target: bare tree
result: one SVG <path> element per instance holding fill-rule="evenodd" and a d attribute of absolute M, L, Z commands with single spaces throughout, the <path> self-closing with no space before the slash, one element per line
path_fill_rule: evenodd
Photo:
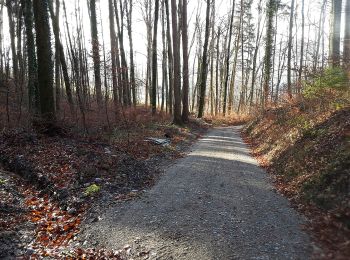
<path fill-rule="evenodd" d="M 48 11 L 48 0 L 33 0 L 33 6 L 35 22 L 36 38 L 37 53 L 38 61 L 38 79 L 39 85 L 40 107 L 41 117 L 45 123 L 50 124 L 55 122 L 55 110 L 53 90 L 53 71 L 52 54 L 50 36 L 50 27 Z"/>
<path fill-rule="evenodd" d="M 187 0 L 182 0 L 182 42 L 183 52 L 182 50 L 183 56 L 183 105 L 182 118 L 183 122 L 188 122 L 189 118 L 189 77 L 188 56 L 188 38 L 187 17 Z"/>
<path fill-rule="evenodd" d="M 202 118 L 204 114 L 205 97 L 206 91 L 207 76 L 208 70 L 208 46 L 209 42 L 210 22 L 210 0 L 207 0 L 206 3 L 207 3 L 206 12 L 206 17 L 204 43 L 202 61 L 201 71 L 200 88 L 199 104 L 198 113 L 198 118 Z"/>

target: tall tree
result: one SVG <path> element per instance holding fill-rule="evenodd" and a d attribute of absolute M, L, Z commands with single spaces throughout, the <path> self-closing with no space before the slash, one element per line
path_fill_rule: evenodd
<path fill-rule="evenodd" d="M 27 44 L 26 44 L 28 64 L 28 90 L 29 110 L 32 112 L 37 113 L 39 110 L 38 84 L 38 72 L 36 56 L 35 45 L 35 40 L 33 32 L 33 22 L 34 22 L 33 18 L 32 1 L 30 0 L 22 0 L 22 5 L 24 10 L 23 15 L 24 13 L 24 18 L 26 30 L 26 34 Z"/>
<path fill-rule="evenodd" d="M 211 2 L 210 0 L 206 0 L 207 5 L 206 10 L 206 14 L 205 31 L 203 51 L 202 62 L 201 70 L 200 89 L 199 103 L 198 114 L 198 118 L 202 118 L 204 114 L 205 97 L 206 93 L 207 74 L 208 72 L 208 47 L 209 41 L 210 21 L 210 8 Z"/>
<path fill-rule="evenodd" d="M 167 28 L 166 32 L 167 36 L 168 58 L 169 76 L 169 90 L 167 100 L 168 98 L 168 100 L 169 111 L 171 115 L 173 112 L 173 102 L 174 82 L 174 64 L 173 59 L 172 42 L 170 26 L 170 19 L 169 4 L 168 0 L 164 0 L 164 2 L 166 13 L 166 20 Z"/>
<path fill-rule="evenodd" d="M 187 10 L 187 0 L 182 0 L 182 42 L 183 52 L 182 50 L 183 58 L 183 105 L 182 118 L 184 122 L 188 122 L 189 118 L 189 76 L 188 55 L 188 41 Z"/>
<path fill-rule="evenodd" d="M 137 104 L 136 84 L 135 76 L 135 72 L 134 55 L 133 39 L 132 32 L 132 24 L 133 4 L 133 0 L 126 1 L 126 2 L 129 6 L 129 8 L 126 8 L 127 12 L 126 11 L 127 17 L 127 26 L 129 41 L 129 45 L 130 49 L 129 53 L 130 59 L 130 71 L 132 94 L 132 101 L 135 107 Z"/>
<path fill-rule="evenodd" d="M 92 53 L 94 66 L 95 86 L 97 102 L 100 108 L 101 106 L 102 108 L 102 104 L 101 77 L 101 70 L 100 51 L 97 25 L 96 4 L 96 0 L 89 0 L 90 16 L 91 29 L 91 33 Z"/>
<path fill-rule="evenodd" d="M 230 20 L 229 31 L 228 40 L 228 44 L 226 58 L 226 63 L 224 84 L 224 88 L 223 105 L 223 112 L 224 116 L 226 114 L 227 98 L 228 85 L 229 73 L 230 60 L 231 46 L 232 38 L 233 24 L 235 8 L 235 0 L 233 0 L 232 5 Z"/>
<path fill-rule="evenodd" d="M 300 93 L 301 87 L 302 74 L 303 70 L 304 56 L 304 46 L 305 28 L 305 0 L 302 0 L 302 11 L 301 9 L 302 15 L 302 25 L 301 23 L 302 29 L 301 41 L 300 54 L 300 58 L 298 76 L 298 93 Z"/>
<path fill-rule="evenodd" d="M 291 73 L 292 69 L 291 65 L 292 61 L 292 56 L 293 38 L 293 30 L 294 12 L 294 6 L 295 0 L 291 0 L 291 6 L 289 24 L 289 31 L 288 50 L 288 54 L 287 63 L 288 61 L 287 70 L 287 89 L 288 97 L 291 98 L 292 98 L 292 90 Z"/>
<path fill-rule="evenodd" d="M 38 68 L 39 96 L 40 94 L 40 107 L 41 117 L 46 123 L 50 124 L 55 122 L 55 107 L 53 89 L 53 69 L 52 54 L 50 36 L 50 27 L 48 11 L 48 0 L 33 0 L 33 5 L 35 24 L 38 66 Z"/>
<path fill-rule="evenodd" d="M 332 0 L 332 25 L 331 46 L 331 61 L 333 66 L 339 66 L 340 64 L 340 48 L 341 28 L 341 18 L 342 4 L 342 0 Z"/>
<path fill-rule="evenodd" d="M 157 82 L 158 82 L 157 78 L 158 74 L 157 53 L 157 32 L 158 28 L 159 8 L 159 0 L 155 0 L 155 10 L 154 21 L 153 32 L 152 53 L 152 89 L 151 93 L 152 93 L 151 97 L 152 113 L 154 115 L 156 114 L 157 104 Z"/>
<path fill-rule="evenodd" d="M 270 91 L 271 70 L 272 64 L 273 39 L 274 29 L 273 23 L 274 21 L 274 17 L 277 10 L 277 5 L 276 0 L 268 0 L 267 5 L 267 18 L 266 35 L 265 48 L 264 65 L 264 69 L 263 92 L 263 105 L 265 108 L 267 104 Z"/>
<path fill-rule="evenodd" d="M 16 39 L 15 31 L 15 27 L 14 14 L 15 14 L 13 9 L 16 4 L 16 2 L 15 1 L 7 0 L 6 3 L 8 13 L 9 29 L 10 37 L 11 49 L 13 69 L 13 77 L 15 81 L 15 83 L 18 79 L 19 74 L 18 69 L 18 61 L 16 48 L 16 44 L 15 37 Z"/>
<path fill-rule="evenodd" d="M 174 70 L 173 78 L 174 96 L 174 123 L 180 125 L 184 124 L 183 123 L 181 113 L 181 92 L 180 61 L 179 38 L 178 22 L 177 15 L 178 15 L 177 11 L 177 7 L 176 0 L 171 0 L 172 25 L 173 40 Z"/>
<path fill-rule="evenodd" d="M 72 90 L 69 76 L 68 72 L 68 68 L 62 43 L 61 42 L 60 37 L 59 16 L 59 1 L 57 0 L 56 5 L 56 10 L 57 8 L 56 15 L 53 10 L 53 6 L 51 0 L 49 3 L 49 8 L 53 26 L 53 30 L 55 37 L 56 59 L 56 63 L 59 62 L 62 68 L 63 76 L 65 84 L 66 93 L 71 112 L 73 115 L 74 113 L 74 104 Z M 56 84 L 58 84 L 57 80 L 59 80 L 57 78 L 61 76 L 59 72 L 58 75 L 56 74 Z M 59 70 L 59 67 L 56 67 L 56 70 Z M 60 86 L 55 86 L 58 87 Z"/>
<path fill-rule="evenodd" d="M 117 48 L 116 37 L 114 21 L 114 11 L 113 2 L 112 0 L 108 0 L 109 2 L 109 19 L 110 27 L 109 25 L 110 32 L 111 50 L 112 70 L 112 90 L 114 103 L 116 111 L 116 115 L 118 112 L 118 96 L 117 69 L 117 56 L 116 58 L 117 52 Z"/>
<path fill-rule="evenodd" d="M 124 9 L 122 4 L 122 0 L 119 1 L 119 5 L 120 19 L 119 16 L 118 11 L 117 2 L 118 1 L 114 0 L 115 13 L 116 17 L 118 36 L 120 50 L 121 64 L 122 85 L 123 87 L 123 102 L 125 106 L 130 106 L 131 104 L 131 98 L 129 85 L 128 68 L 125 51 L 124 44 L 124 24 L 123 26 Z"/>

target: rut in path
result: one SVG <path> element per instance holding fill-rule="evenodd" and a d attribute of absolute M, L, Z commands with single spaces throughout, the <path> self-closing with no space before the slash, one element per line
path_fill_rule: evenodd
<path fill-rule="evenodd" d="M 311 254 L 311 246 L 309 238 L 301 229 L 303 219 L 291 207 L 287 200 L 275 192 L 266 174 L 249 154 L 249 150 L 242 140 L 239 133 L 240 127 L 230 127 L 226 128 L 215 128 L 193 146 L 192 152 L 172 166 L 167 170 L 158 183 L 138 200 L 122 203 L 110 209 L 102 215 L 102 220 L 89 226 L 89 240 L 103 247 L 119 249 L 128 244 L 129 252 L 133 259 L 142 259 L 146 256 L 150 259 L 188 259 L 193 260 L 222 259 L 308 259 Z"/>

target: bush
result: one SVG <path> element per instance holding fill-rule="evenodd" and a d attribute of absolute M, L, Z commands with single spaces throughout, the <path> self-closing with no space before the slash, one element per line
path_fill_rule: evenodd
<path fill-rule="evenodd" d="M 313 80 L 309 82 L 307 82 L 303 93 L 306 98 L 316 98 L 322 96 L 324 96 L 327 92 L 331 91 L 344 92 L 348 91 L 349 87 L 349 83 L 348 78 L 346 73 L 343 68 L 337 67 L 331 67 L 326 69 L 320 74 L 315 76 Z"/>

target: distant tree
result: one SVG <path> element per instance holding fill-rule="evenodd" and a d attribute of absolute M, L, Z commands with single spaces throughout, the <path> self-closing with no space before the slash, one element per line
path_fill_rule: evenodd
<path fill-rule="evenodd" d="M 53 86 L 53 70 L 52 53 L 50 35 L 50 27 L 48 11 L 48 0 L 33 0 L 33 5 L 35 24 L 38 67 L 39 97 L 40 95 L 40 108 L 41 118 L 48 124 L 55 122 L 55 108 Z"/>

